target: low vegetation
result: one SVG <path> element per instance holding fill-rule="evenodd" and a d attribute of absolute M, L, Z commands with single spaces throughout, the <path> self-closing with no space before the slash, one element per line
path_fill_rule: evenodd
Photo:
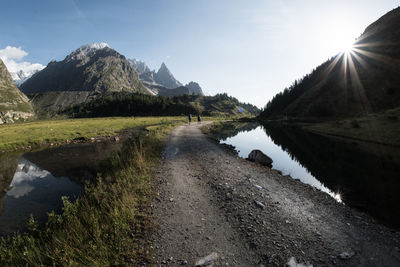
<path fill-rule="evenodd" d="M 64 198 L 64 211 L 61 215 L 50 213 L 46 225 L 39 227 L 36 221 L 32 217 L 29 223 L 29 232 L 22 234 L 16 234 L 11 237 L 1 239 L 0 246 L 0 261 L 3 266 L 91 266 L 129 265 L 136 266 L 141 263 L 150 261 L 148 245 L 145 238 L 153 226 L 148 210 L 152 199 L 151 178 L 154 172 L 154 168 L 162 149 L 164 136 L 174 126 L 164 123 L 157 127 L 150 127 L 148 134 L 143 133 L 134 137 L 124 146 L 123 150 L 111 157 L 95 183 L 91 184 L 85 188 L 85 194 L 72 203 Z"/>

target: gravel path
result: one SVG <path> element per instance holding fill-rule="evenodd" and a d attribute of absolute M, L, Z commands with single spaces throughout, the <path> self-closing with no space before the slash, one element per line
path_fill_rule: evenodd
<path fill-rule="evenodd" d="M 252 163 L 238 157 L 235 153 L 207 137 L 201 132 L 200 127 L 206 123 L 180 126 L 173 131 L 168 139 L 161 164 L 157 172 L 157 185 L 159 192 L 153 204 L 153 209 L 158 229 L 153 237 L 153 256 L 157 265 L 177 266 L 182 265 L 193 266 L 197 264 L 202 267 L 211 264 L 215 266 L 283 266 L 288 263 L 292 264 L 299 263 L 316 266 L 400 266 L 400 234 L 374 222 L 371 218 L 344 205 L 338 203 L 328 195 L 289 177 L 280 175 L 277 171 Z"/>

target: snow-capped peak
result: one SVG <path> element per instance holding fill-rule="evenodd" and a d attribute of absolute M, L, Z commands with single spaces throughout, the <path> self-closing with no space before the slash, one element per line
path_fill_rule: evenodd
<path fill-rule="evenodd" d="M 95 51 L 107 48 L 111 48 L 110 47 L 107 43 L 103 42 L 101 42 L 99 43 L 87 44 L 82 46 L 76 50 L 72 52 L 68 57 L 67 55 L 67 60 L 79 60 L 85 57 L 90 55 L 90 54 L 95 52 Z"/>
<path fill-rule="evenodd" d="M 108 48 L 110 47 L 107 43 L 103 42 L 99 42 L 101 43 L 94 43 L 88 46 L 92 49 L 102 49 L 108 47 Z"/>
<path fill-rule="evenodd" d="M 19 70 L 14 72 L 10 72 L 15 84 L 19 86 L 27 80 L 34 74 L 42 70 L 45 66 L 42 65 L 38 63 L 32 64 L 25 62 L 23 62 L 19 64 L 20 69 Z"/>
<path fill-rule="evenodd" d="M 138 74 L 140 75 L 151 71 L 148 66 L 147 66 L 145 62 L 135 59 L 128 59 L 128 61 Z"/>

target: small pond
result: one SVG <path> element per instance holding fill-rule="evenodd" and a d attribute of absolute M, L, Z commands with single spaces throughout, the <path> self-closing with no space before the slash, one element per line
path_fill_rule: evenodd
<path fill-rule="evenodd" d="M 122 145 L 116 142 L 93 142 L 95 143 L 74 144 L 53 148 L 49 148 L 34 152 L 4 154 L 0 156 L 0 236 L 9 235 L 17 231 L 22 232 L 26 230 L 26 223 L 32 214 L 39 223 L 44 223 L 47 218 L 47 213 L 54 211 L 60 214 L 63 206 L 61 198 L 65 196 L 72 201 L 84 193 L 84 184 L 95 178 L 104 161 L 115 151 L 119 149 Z"/>
<path fill-rule="evenodd" d="M 398 207 L 400 200 L 400 148 L 350 140 L 334 138 L 314 134 L 289 125 L 275 124 L 261 125 L 257 123 L 226 123 L 215 134 L 220 142 L 235 146 L 240 156 L 246 158 L 253 149 L 259 149 L 273 159 L 273 168 L 281 171 L 284 175 L 288 175 L 305 183 L 313 186 L 330 195 L 340 202 L 368 213 L 383 223 L 396 228 L 400 227 L 400 215 Z"/>

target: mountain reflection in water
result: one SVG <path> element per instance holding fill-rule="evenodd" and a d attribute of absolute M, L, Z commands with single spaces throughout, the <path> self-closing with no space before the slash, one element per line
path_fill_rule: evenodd
<path fill-rule="evenodd" d="M 94 143 L 74 144 L 22 154 L 0 154 L 0 235 L 9 235 L 16 231 L 22 231 L 26 230 L 26 224 L 31 214 L 40 223 L 46 222 L 48 212 L 54 211 L 57 213 L 61 212 L 63 204 L 61 200 L 62 196 L 67 196 L 72 201 L 84 192 L 83 185 L 95 178 L 100 169 L 107 168 L 102 164 L 106 164 L 107 158 L 122 147 L 122 142 L 98 142 Z"/>
<path fill-rule="evenodd" d="M 65 177 L 55 177 L 48 171 L 42 169 L 33 163 L 22 157 L 18 162 L 17 168 L 10 184 L 7 189 L 2 190 L 8 190 L 2 200 L 0 222 L 0 235 L 6 235 L 19 230 L 25 230 L 25 225 L 31 214 L 40 222 L 44 222 L 47 217 L 47 212 L 53 211 L 60 212 L 62 207 L 61 196 L 68 196 L 72 201 L 83 192 L 83 186 L 78 184 Z"/>

